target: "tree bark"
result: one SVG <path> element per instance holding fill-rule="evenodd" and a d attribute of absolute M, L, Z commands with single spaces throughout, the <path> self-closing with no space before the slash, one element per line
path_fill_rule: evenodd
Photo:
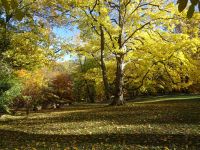
<path fill-rule="evenodd" d="M 110 90 L 108 80 L 106 67 L 104 59 L 105 58 L 104 54 L 105 50 L 105 40 L 104 31 L 102 26 L 100 26 L 101 43 L 101 60 L 100 58 L 101 63 L 101 67 L 103 80 L 104 86 L 104 90 L 107 102 L 108 101 L 110 100 Z"/>
<path fill-rule="evenodd" d="M 123 53 L 118 53 L 116 54 L 116 58 L 117 66 L 116 71 L 115 88 L 115 96 L 111 104 L 112 105 L 123 105 L 125 104 L 123 92 L 124 81 L 123 77 L 124 78 L 123 72 L 124 66 L 123 67 L 124 63 L 124 55 L 126 55 L 122 52 Z M 118 45 L 119 49 L 122 49 L 123 46 L 122 41 L 123 28 L 124 24 L 123 26 L 122 14 L 121 1 L 117 1 L 119 2 L 118 6 L 119 4 L 118 13 L 118 24 L 121 29 L 119 32 L 118 41 Z"/>
<path fill-rule="evenodd" d="M 125 104 L 123 92 L 124 81 L 123 78 L 123 69 L 124 55 L 122 54 L 123 55 L 118 55 L 118 57 L 116 57 L 117 65 L 116 75 L 115 92 L 115 96 L 111 104 L 112 105 L 123 105 Z"/>

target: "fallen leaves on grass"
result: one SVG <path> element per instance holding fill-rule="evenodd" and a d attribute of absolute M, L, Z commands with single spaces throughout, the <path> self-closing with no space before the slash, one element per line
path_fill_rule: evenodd
<path fill-rule="evenodd" d="M 134 145 L 136 149 L 141 146 L 145 149 L 145 145 L 152 147 L 157 147 L 154 145 L 159 145 L 164 143 L 168 146 L 162 145 L 161 147 L 170 149 L 169 142 L 182 143 L 185 145 L 190 145 L 199 146 L 200 144 L 198 141 L 200 136 L 200 100 L 182 100 L 180 101 L 174 101 L 147 103 L 130 103 L 125 106 L 115 107 L 107 107 L 99 105 L 76 106 L 70 107 L 65 110 L 54 112 L 45 112 L 31 114 L 28 118 L 21 116 L 16 117 L 10 116 L 5 116 L 0 119 L 0 147 L 4 147 L 8 146 L 15 147 L 19 147 L 21 142 L 24 147 L 31 147 L 38 148 L 51 146 L 57 148 L 62 146 L 63 150 L 65 146 L 73 147 L 77 143 L 83 147 L 90 145 L 96 149 L 99 147 L 103 147 L 107 142 L 107 148 L 116 149 L 123 145 L 127 149 Z M 11 131 L 18 135 L 10 139 Z M 48 140 L 45 142 L 38 142 L 44 139 Z M 111 140 L 115 142 L 112 144 L 108 144 Z M 30 141 L 30 145 L 27 145 L 26 141 Z M 101 140 L 104 144 L 98 144 Z M 149 143 L 155 144 L 150 146 Z M 177 147 L 175 143 L 175 148 Z"/>

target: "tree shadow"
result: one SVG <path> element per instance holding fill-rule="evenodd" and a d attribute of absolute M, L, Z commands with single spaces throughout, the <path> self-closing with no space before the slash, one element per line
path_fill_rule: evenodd
<path fill-rule="evenodd" d="M 153 124 L 187 124 L 200 125 L 200 109 L 199 111 L 200 101 L 198 100 L 193 100 L 189 101 L 181 100 L 182 101 L 177 101 L 157 103 L 143 104 L 138 104 L 134 106 L 108 107 L 98 107 L 92 108 L 90 107 L 82 109 L 79 108 L 78 110 L 85 110 L 83 111 L 65 112 L 53 117 L 45 119 L 44 118 L 40 118 L 17 120 L 10 121 L 0 122 L 0 124 L 21 124 L 29 126 L 30 125 L 38 125 L 42 123 L 59 123 L 78 122 L 76 123 L 87 121 L 103 121 L 112 122 L 118 125 L 123 125 L 146 124 L 144 123 Z"/>
<path fill-rule="evenodd" d="M 60 147 L 68 147 L 74 145 L 94 145 L 100 143 L 104 145 L 105 144 L 116 145 L 116 144 L 121 145 L 130 145 L 153 146 L 167 146 L 169 147 L 173 145 L 179 146 L 183 146 L 186 145 L 190 147 L 198 148 L 200 145 L 200 136 L 198 135 L 193 135 L 171 134 L 103 134 L 81 135 L 63 135 L 35 134 L 29 134 L 24 132 L 18 131 L 12 131 L 4 130 L 0 129 L 0 148 L 16 148 L 25 147 L 29 146 L 37 148 L 45 148 L 52 147 L 55 143 Z"/>
<path fill-rule="evenodd" d="M 0 124 L 3 125 L 11 125 L 12 130 L 17 130 L 14 128 L 20 128 L 22 124 L 23 126 L 35 129 L 31 131 L 37 130 L 38 129 L 33 127 L 41 127 L 41 125 L 49 123 L 64 123 L 77 122 L 78 125 L 81 122 L 89 121 L 112 122 L 117 125 L 141 125 L 146 123 L 151 124 L 177 124 L 200 125 L 200 109 L 199 111 L 200 102 L 199 100 L 191 101 L 181 101 L 175 101 L 171 102 L 167 101 L 163 102 L 146 104 L 137 104 L 133 106 L 107 107 L 103 106 L 93 108 L 89 107 L 70 108 L 69 111 L 64 110 L 57 111 L 56 115 L 49 118 L 27 118 L 16 120 L 1 121 Z M 54 147 L 56 143 L 62 147 L 66 147 L 71 146 L 74 144 L 83 145 L 94 145 L 100 143 L 106 144 L 131 145 L 155 146 L 176 145 L 185 145 L 194 146 L 194 150 L 200 147 L 200 135 L 194 135 L 190 134 L 185 135 L 181 134 L 159 134 L 155 133 L 149 134 L 144 133 L 134 134 L 105 134 L 107 133 L 97 134 L 76 135 L 74 134 L 66 135 L 52 134 L 54 135 L 46 134 L 30 134 L 23 132 L 19 131 L 15 131 L 5 130 L 0 129 L 0 148 L 11 148 L 23 146 L 25 147 L 30 146 L 42 148 L 46 145 L 46 147 Z"/>

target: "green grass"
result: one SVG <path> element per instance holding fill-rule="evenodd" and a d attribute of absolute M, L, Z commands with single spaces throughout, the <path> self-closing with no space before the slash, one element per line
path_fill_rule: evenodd
<path fill-rule="evenodd" d="M 16 148 L 21 149 L 78 149 L 132 149 L 198 149 L 200 146 L 200 100 L 198 96 L 188 97 L 180 96 L 178 97 L 162 97 L 140 100 L 141 101 L 127 103 L 125 106 L 115 107 L 109 107 L 105 105 L 88 105 L 72 106 L 62 110 L 50 111 L 45 111 L 31 114 L 28 118 L 22 115 L 20 116 L 2 116 L 0 119 L 0 149 L 12 149 Z"/>

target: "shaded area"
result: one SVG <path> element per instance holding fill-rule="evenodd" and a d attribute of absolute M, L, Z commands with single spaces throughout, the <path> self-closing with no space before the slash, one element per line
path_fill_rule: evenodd
<path fill-rule="evenodd" d="M 76 146 L 82 149 L 129 149 L 153 148 L 152 149 L 168 147 L 170 149 L 198 149 L 200 146 L 200 99 L 191 99 L 189 100 L 180 100 L 152 102 L 143 104 L 143 103 L 138 104 L 133 102 L 129 103 L 125 106 L 115 107 L 110 107 L 102 105 L 73 106 L 62 110 L 58 110 L 54 112 L 48 111 L 42 111 L 38 113 L 31 114 L 28 118 L 24 117 L 4 120 L 0 119 L 0 149 L 8 148 L 9 149 L 15 148 L 26 149 L 30 149 L 33 147 L 39 149 L 46 149 L 50 148 L 55 149 L 63 149 L 66 147 L 72 147 Z"/>
<path fill-rule="evenodd" d="M 200 124 L 200 99 L 192 99 L 190 100 L 180 100 L 166 101 L 150 103 L 140 104 L 134 103 L 130 103 L 130 105 L 118 107 L 110 107 L 94 106 L 96 107 L 91 106 L 71 107 L 64 111 L 64 110 L 56 112 L 58 115 L 53 116 L 54 114 L 52 112 L 52 118 L 49 111 L 42 113 L 49 113 L 49 118 L 31 118 L 20 120 L 10 120 L 2 122 L 0 120 L 0 124 L 14 124 L 33 125 L 51 123 L 58 122 L 62 123 L 69 122 L 97 121 L 111 121 L 115 123 L 115 124 L 124 125 L 142 124 L 146 123 L 153 124 L 196 124 L 196 125 Z M 37 115 L 40 116 L 40 114 Z"/>
<path fill-rule="evenodd" d="M 196 148 L 200 147 L 200 136 L 190 135 L 183 135 L 179 134 L 179 135 L 168 134 L 164 135 L 160 134 L 105 134 L 83 135 L 57 135 L 35 134 L 28 134 L 23 132 L 15 131 L 0 130 L 0 147 L 3 148 L 13 148 L 13 147 L 17 148 L 30 146 L 36 148 L 47 148 L 52 146 L 56 143 L 57 147 L 69 147 L 75 145 L 94 145 L 100 143 L 106 145 L 106 143 L 112 145 L 117 145 L 115 144 L 122 145 L 130 145 L 153 146 L 165 146 L 169 147 L 176 146 L 180 147 L 186 145 L 190 147 L 191 148 Z"/>

